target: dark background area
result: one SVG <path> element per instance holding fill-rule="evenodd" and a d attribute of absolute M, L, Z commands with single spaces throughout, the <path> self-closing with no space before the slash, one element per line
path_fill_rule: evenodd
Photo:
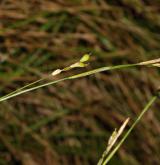
<path fill-rule="evenodd" d="M 79 68 L 60 75 L 58 78 L 79 73 L 99 67 L 139 62 L 160 57 L 160 36 L 159 32 L 160 26 L 160 0 L 74 0 L 70 1 L 64 0 L 0 0 L 0 94 L 1 96 L 43 77 L 58 68 L 63 68 L 71 64 L 76 62 L 86 53 L 92 52 L 90 64 L 87 68 Z M 0 103 L 0 165 L 80 165 L 92 165 L 97 163 L 106 147 L 107 141 L 114 129 L 119 127 L 127 117 L 131 117 L 130 125 L 154 93 L 155 89 L 160 85 L 159 70 L 155 68 L 144 68 L 133 68 L 100 73 L 83 78 L 63 82 L 43 88 L 21 95 Z M 160 163 L 160 110 L 159 112 L 160 103 L 158 100 L 155 105 L 149 110 L 109 164 L 120 165 L 155 165 Z"/>

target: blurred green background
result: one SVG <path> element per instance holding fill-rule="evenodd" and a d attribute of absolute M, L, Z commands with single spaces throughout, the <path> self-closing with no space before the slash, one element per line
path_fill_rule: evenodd
<path fill-rule="evenodd" d="M 160 57 L 160 17 L 159 13 L 160 9 L 160 0 L 44 0 L 0 0 L 0 95 L 2 96 L 24 85 L 43 77 L 58 68 L 66 67 L 80 59 L 84 53 L 92 52 L 90 65 L 86 68 L 72 70 L 60 76 L 63 77 L 67 75 L 71 75 L 100 67 L 121 64 L 134 63 Z M 115 128 L 120 126 L 127 117 L 131 117 L 130 125 L 143 108 L 147 102 L 152 96 L 155 89 L 160 85 L 159 70 L 154 68 L 125 69 L 118 71 L 105 72 L 74 80 L 62 82 L 55 85 L 44 88 L 15 97 L 7 101 L 0 103 L 0 165 L 91 165 L 96 164 L 101 156 L 107 145 L 107 140 Z M 160 101 L 158 101 L 144 117 L 117 153 L 109 164 L 112 165 L 158 165 L 160 162 Z"/>

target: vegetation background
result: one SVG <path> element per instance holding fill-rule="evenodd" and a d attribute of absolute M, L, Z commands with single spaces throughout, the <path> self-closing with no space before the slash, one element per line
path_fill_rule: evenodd
<path fill-rule="evenodd" d="M 56 77 L 58 78 L 99 67 L 120 64 L 134 63 L 152 59 L 158 58 L 160 54 L 160 36 L 159 32 L 160 26 L 160 0 L 74 0 L 70 1 L 62 0 L 0 0 L 0 94 L 1 96 L 47 75 L 57 68 L 63 68 L 77 61 L 87 52 L 92 52 L 90 65 L 86 68 L 76 69 Z M 72 165 L 88 165 L 97 163 L 106 147 L 107 141 L 114 129 L 119 127 L 127 117 L 131 118 L 130 124 L 141 111 L 160 83 L 159 70 L 154 68 L 131 69 L 99 73 L 88 77 L 63 82 L 15 97 L 7 101 L 0 103 L 0 165 Z M 160 163 L 160 113 L 159 109 L 160 105 L 159 100 L 146 115 L 129 137 L 109 164 L 118 165 L 155 165 Z"/>

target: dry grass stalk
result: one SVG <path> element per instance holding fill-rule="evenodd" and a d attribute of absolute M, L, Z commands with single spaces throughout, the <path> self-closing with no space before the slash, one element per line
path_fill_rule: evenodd
<path fill-rule="evenodd" d="M 115 130 L 110 137 L 108 141 L 108 144 L 106 149 L 103 154 L 101 159 L 99 160 L 98 165 L 102 165 L 104 161 L 105 156 L 106 157 L 113 147 L 117 140 L 120 136 L 124 130 L 126 126 L 129 121 L 129 118 L 127 118 L 121 126 L 117 132 L 116 128 Z"/>
<path fill-rule="evenodd" d="M 140 65 L 150 65 L 150 64 L 154 66 L 160 65 L 160 58 L 156 59 L 143 62 L 137 63 Z"/>

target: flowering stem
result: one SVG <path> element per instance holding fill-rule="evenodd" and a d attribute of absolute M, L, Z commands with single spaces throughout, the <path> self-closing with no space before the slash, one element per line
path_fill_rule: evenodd
<path fill-rule="evenodd" d="M 102 165 L 106 165 L 117 151 L 120 147 L 131 132 L 137 124 L 141 119 L 145 113 L 146 112 L 148 111 L 152 104 L 156 101 L 157 97 L 158 96 L 153 96 L 144 108 L 140 114 L 130 128 L 126 133 L 122 139 L 112 151 L 107 157 L 103 163 Z"/>
<path fill-rule="evenodd" d="M 118 69 L 133 67 L 138 66 L 137 64 L 125 64 L 127 65 L 122 65 L 112 66 L 108 67 L 110 66 L 100 68 L 85 72 L 75 75 L 67 77 L 57 80 L 52 81 L 50 82 L 35 86 L 36 87 L 26 88 L 33 85 L 34 85 L 39 82 L 40 82 L 45 79 L 43 78 L 38 80 L 27 85 L 12 92 L 2 97 L 0 97 L 0 102 L 7 100 L 11 98 L 27 92 L 35 90 L 39 88 L 40 88 L 54 84 L 55 84 L 62 81 L 73 79 L 84 77 L 90 75 L 101 72 L 106 71 L 108 71 Z"/>

